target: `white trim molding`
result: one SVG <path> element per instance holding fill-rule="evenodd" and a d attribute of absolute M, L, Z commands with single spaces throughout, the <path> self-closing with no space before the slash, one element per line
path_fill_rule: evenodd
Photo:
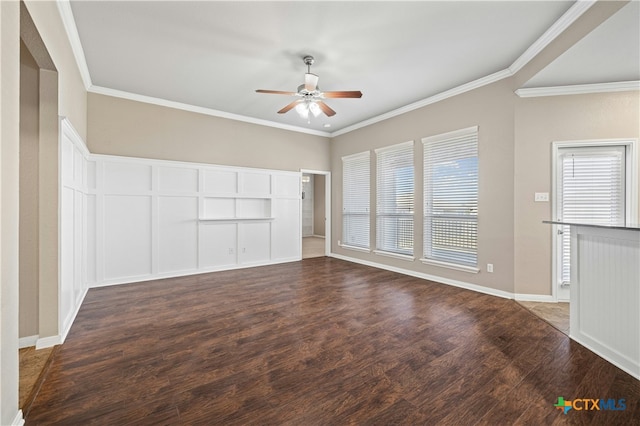
<path fill-rule="evenodd" d="M 64 26 L 74 56 L 86 90 L 88 90 L 92 85 L 91 77 L 88 68 L 85 55 L 80 40 L 72 10 L 70 4 L 70 0 L 57 0 L 56 4 Z"/>
<path fill-rule="evenodd" d="M 38 339 L 35 346 L 36 350 L 55 346 L 63 343 L 63 340 L 60 335 L 53 335 L 55 336 L 51 336 L 42 338 L 38 338 Z"/>
<path fill-rule="evenodd" d="M 514 294 L 509 292 L 460 281 L 432 275 L 406 269 L 364 260 L 346 256 L 331 252 L 330 257 L 359 264 L 398 273 L 405 275 L 427 280 L 438 283 L 465 289 L 485 294 L 508 299 L 514 299 Z"/>
<path fill-rule="evenodd" d="M 265 120 L 251 117 L 203 107 L 142 95 L 93 85 L 87 89 L 88 92 L 98 94 L 131 100 L 139 102 L 172 108 L 222 118 L 285 130 L 325 137 L 330 137 L 331 133 Z"/>
<path fill-rule="evenodd" d="M 599 93 L 608 93 L 628 91 L 635 91 L 640 90 L 640 81 L 625 81 L 623 82 L 617 82 L 575 85 L 547 87 L 527 88 L 521 88 L 515 91 L 516 95 L 522 98 L 535 97 L 558 96 L 565 95 L 573 95 Z"/>
<path fill-rule="evenodd" d="M 533 302 L 558 303 L 558 302 L 553 295 L 524 294 L 515 293 L 514 298 L 516 301 Z M 562 303 L 564 302 L 559 302 Z"/>
<path fill-rule="evenodd" d="M 380 115 L 346 127 L 331 133 L 269 121 L 207 108 L 112 89 L 93 85 L 88 67 L 69 0 L 60 0 L 56 2 L 61 17 L 80 73 L 82 77 L 85 88 L 88 92 L 111 96 L 178 109 L 270 127 L 327 137 L 335 137 L 423 107 L 472 90 L 512 76 L 546 47 L 595 3 L 595 0 L 579 0 L 566 12 L 508 68 L 472 81 Z"/>
<path fill-rule="evenodd" d="M 540 37 L 508 68 L 512 75 L 519 71 L 545 48 L 590 8 L 597 2 L 594 0 L 578 0 Z"/>
<path fill-rule="evenodd" d="M 36 346 L 37 340 L 39 339 L 39 335 L 34 335 L 30 336 L 21 337 L 20 336 L 18 346 L 19 344 L 19 349 Z"/>
<path fill-rule="evenodd" d="M 435 260 L 426 258 L 422 258 L 418 260 L 423 263 L 423 264 L 445 268 L 465 272 L 476 274 L 480 272 L 480 269 L 476 267 L 440 261 Z"/>
<path fill-rule="evenodd" d="M 371 118 L 336 131 L 330 134 L 332 138 L 376 123 L 441 101 L 464 93 L 476 89 L 512 76 L 513 74 L 507 69 L 505 69 L 446 91 L 437 94 L 427 98 L 377 116 Z"/>

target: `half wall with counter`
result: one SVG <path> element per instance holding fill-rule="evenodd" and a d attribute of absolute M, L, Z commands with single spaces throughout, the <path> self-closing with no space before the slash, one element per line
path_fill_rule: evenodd
<path fill-rule="evenodd" d="M 640 380 L 640 226 L 608 226 L 550 221 L 544 222 L 556 225 L 569 225 L 571 232 L 571 284 L 570 307 L 570 337 Z"/>

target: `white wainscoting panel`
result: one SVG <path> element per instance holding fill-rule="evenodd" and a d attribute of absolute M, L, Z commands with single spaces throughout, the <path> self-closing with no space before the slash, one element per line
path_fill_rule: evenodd
<path fill-rule="evenodd" d="M 108 280 L 151 275 L 152 246 L 151 233 L 151 196 L 125 195 L 104 195 L 104 278 Z"/>
<path fill-rule="evenodd" d="M 270 246 L 271 234 L 271 222 L 259 221 L 261 222 L 243 222 L 239 224 L 239 257 L 240 263 L 249 265 L 258 264 L 267 264 L 271 259 L 271 250 Z"/>
<path fill-rule="evenodd" d="M 234 195 L 238 193 L 237 175 L 237 171 L 208 169 L 209 170 L 203 170 L 203 191 L 207 193 L 228 194 Z"/>
<path fill-rule="evenodd" d="M 147 191 L 151 191 L 152 185 L 151 165 L 128 162 L 119 162 L 115 159 L 112 161 L 106 161 L 103 163 L 104 177 L 104 191 L 110 193 L 127 193 Z"/>
<path fill-rule="evenodd" d="M 94 155 L 89 160 L 96 163 L 86 167 L 95 176 L 87 181 L 96 183 L 85 202 L 91 216 L 87 221 L 87 225 L 97 230 L 89 234 L 95 245 L 86 253 L 96 259 L 94 264 L 87 263 L 86 274 L 94 286 L 117 284 L 166 277 L 297 260 L 301 259 L 300 218 L 300 173 L 281 171 L 220 166 L 146 159 Z"/>
<path fill-rule="evenodd" d="M 86 238 L 84 243 L 86 264 L 84 281 L 88 284 L 94 284 L 97 280 L 97 258 L 96 243 L 97 239 L 96 230 L 97 220 L 96 222 L 97 214 L 96 194 L 88 194 L 86 197 L 86 213 L 87 227 Z"/>
<path fill-rule="evenodd" d="M 194 193 L 198 191 L 198 169 L 179 167 L 158 167 L 158 190 L 161 192 L 181 192 Z"/>
<path fill-rule="evenodd" d="M 293 175 L 285 175 L 277 174 L 273 176 L 274 182 L 274 195 L 278 197 L 288 197 L 299 198 L 300 194 L 300 189 L 301 181 L 300 177 Z"/>
<path fill-rule="evenodd" d="M 59 224 L 60 228 L 58 294 L 58 336 L 39 336 L 36 347 L 40 348 L 62 343 L 68 333 L 85 296 L 88 286 L 86 275 L 88 262 L 87 248 L 95 245 L 95 222 L 89 219 L 89 200 L 87 184 L 90 180 L 89 175 L 91 169 L 88 151 L 84 142 L 67 119 L 62 119 L 60 126 L 60 193 L 59 197 L 60 207 Z"/>
<path fill-rule="evenodd" d="M 274 258 L 295 260 L 299 255 L 301 251 L 300 214 L 300 200 L 296 198 L 278 199 L 273 200 L 273 215 L 278 218 L 272 223 L 272 252 Z"/>
<path fill-rule="evenodd" d="M 232 267 L 238 263 L 237 250 L 237 244 L 238 224 L 233 222 L 221 222 L 208 221 L 200 223 L 199 254 L 199 261 L 200 267 L 206 270 L 218 269 L 226 267 Z"/>
<path fill-rule="evenodd" d="M 267 195 L 271 194 L 271 174 L 264 172 L 240 172 L 240 193 L 254 196 Z"/>
<path fill-rule="evenodd" d="M 198 265 L 198 197 L 172 196 L 160 196 L 158 200 L 158 267 L 160 273 L 197 270 Z"/>

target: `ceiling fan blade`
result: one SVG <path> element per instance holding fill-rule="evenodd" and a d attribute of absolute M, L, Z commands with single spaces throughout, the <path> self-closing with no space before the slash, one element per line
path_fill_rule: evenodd
<path fill-rule="evenodd" d="M 323 97 L 326 98 L 361 98 L 363 94 L 359 91 L 330 91 L 328 92 L 323 92 Z"/>
<path fill-rule="evenodd" d="M 310 73 L 306 73 L 305 76 L 305 90 L 312 92 L 316 90 L 317 89 L 317 85 L 319 78 L 317 75 Z"/>
<path fill-rule="evenodd" d="M 336 114 L 336 112 L 328 106 L 328 105 L 321 101 L 318 101 L 316 102 L 323 112 L 329 117 L 330 117 Z"/>
<path fill-rule="evenodd" d="M 289 111 L 295 107 L 298 103 L 302 102 L 302 100 L 296 100 L 287 105 L 277 112 L 279 114 L 283 114 Z"/>
<path fill-rule="evenodd" d="M 294 96 L 298 94 L 296 92 L 282 91 L 271 90 L 257 89 L 256 92 L 259 93 L 272 94 L 289 95 Z"/>

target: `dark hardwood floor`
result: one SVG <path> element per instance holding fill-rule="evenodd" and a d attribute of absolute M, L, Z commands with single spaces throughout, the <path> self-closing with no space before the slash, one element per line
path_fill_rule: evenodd
<path fill-rule="evenodd" d="M 334 259 L 316 258 L 293 263 L 90 290 L 65 343 L 56 350 L 49 373 L 27 416 L 26 425 L 47 424 L 80 425 L 90 424 L 113 425 L 197 424 L 210 425 L 271 424 L 275 425 L 516 424 L 637 424 L 640 417 L 640 382 L 571 340 L 515 302 Z M 570 411 L 565 415 L 553 407 L 559 396 L 566 400 L 608 398 L 627 400 L 625 411 Z"/>

